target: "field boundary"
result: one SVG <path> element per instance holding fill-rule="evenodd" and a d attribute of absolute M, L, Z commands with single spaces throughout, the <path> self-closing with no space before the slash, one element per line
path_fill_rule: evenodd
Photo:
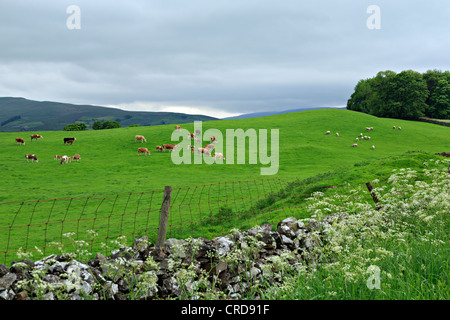
<path fill-rule="evenodd" d="M 18 255 L 30 253 L 33 257 L 75 251 L 79 254 L 95 254 L 110 251 L 114 242 L 126 237 L 138 238 L 145 235 L 160 246 L 166 238 L 212 238 L 223 235 L 234 229 L 243 229 L 266 223 L 274 224 L 288 216 L 294 216 L 303 208 L 300 203 L 284 202 L 283 200 L 292 195 L 292 187 L 300 185 L 312 191 L 316 186 L 275 178 L 254 180 L 221 182 L 196 186 L 173 188 L 167 185 L 165 190 L 127 193 L 113 196 L 103 197 L 99 196 L 4 202 L 0 204 L 0 253 L 3 257 L 3 264 L 18 260 Z"/>

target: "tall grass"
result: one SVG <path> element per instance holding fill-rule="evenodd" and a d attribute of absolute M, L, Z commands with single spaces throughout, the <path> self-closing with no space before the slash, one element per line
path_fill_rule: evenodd
<path fill-rule="evenodd" d="M 383 207 L 378 212 L 363 200 L 364 189 L 356 188 L 352 193 L 352 201 L 341 201 L 342 195 L 338 193 L 326 196 L 319 191 L 309 198 L 309 208 L 318 218 L 325 217 L 328 213 L 347 214 L 359 207 L 358 211 L 341 220 L 334 220 L 327 228 L 324 245 L 316 248 L 315 254 L 319 259 L 317 264 L 289 276 L 283 284 L 275 288 L 260 291 L 265 299 L 305 299 L 372 300 L 449 300 L 450 246 L 449 242 L 450 202 L 450 177 L 447 172 L 448 161 L 433 158 L 423 163 L 431 169 L 424 169 L 420 172 L 408 168 L 394 169 L 386 184 L 381 184 L 379 180 L 372 181 L 378 186 L 374 190 L 379 194 Z"/>

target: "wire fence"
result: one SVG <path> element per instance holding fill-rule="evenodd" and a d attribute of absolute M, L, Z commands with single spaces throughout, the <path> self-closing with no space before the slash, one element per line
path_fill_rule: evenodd
<path fill-rule="evenodd" d="M 165 190 L 131 193 L 102 198 L 96 197 L 50 199 L 44 200 L 0 203 L 0 254 L 3 255 L 4 264 L 19 260 L 18 253 L 33 252 L 33 258 L 46 256 L 76 249 L 93 254 L 110 250 L 109 244 L 126 236 L 129 242 L 146 234 L 151 242 L 155 243 L 158 236 L 160 219 Z M 223 182 L 198 186 L 172 189 L 167 225 L 167 238 L 185 239 L 190 237 L 197 238 L 202 237 L 210 239 L 228 233 L 232 228 L 243 229 L 266 223 L 276 223 L 288 216 L 295 215 L 301 208 L 301 204 L 284 200 L 291 195 L 294 183 L 276 179 L 260 180 Z"/>

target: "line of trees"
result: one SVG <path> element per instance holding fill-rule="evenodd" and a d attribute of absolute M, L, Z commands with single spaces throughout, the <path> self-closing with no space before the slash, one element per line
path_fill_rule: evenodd
<path fill-rule="evenodd" d="M 87 125 L 85 123 L 81 122 L 79 123 L 69 124 L 64 127 L 63 130 L 64 131 L 82 131 L 87 129 Z"/>
<path fill-rule="evenodd" d="M 92 126 L 92 129 L 95 130 L 111 129 L 116 128 L 120 128 L 121 126 L 120 122 L 116 121 L 104 121 L 103 123 L 100 121 L 95 121 Z"/>
<path fill-rule="evenodd" d="M 367 79 L 360 80 L 355 87 L 354 91 L 347 103 L 347 110 L 358 111 L 381 117 L 405 119 L 409 119 L 413 120 L 422 117 L 426 117 L 440 119 L 450 119 L 450 71 L 429 70 L 423 74 L 412 70 L 407 70 L 397 73 L 389 70 L 379 72 L 375 77 Z"/>

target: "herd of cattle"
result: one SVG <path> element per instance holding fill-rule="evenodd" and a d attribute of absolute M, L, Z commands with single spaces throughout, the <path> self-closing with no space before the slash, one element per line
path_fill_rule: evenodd
<path fill-rule="evenodd" d="M 60 160 L 60 164 L 66 164 L 69 162 L 75 161 L 79 161 L 82 157 L 78 154 L 73 155 L 75 156 L 70 157 L 66 155 L 60 156 L 62 155 L 56 155 L 54 156 L 54 160 Z M 39 161 L 36 155 L 34 154 L 26 154 L 25 157 L 27 162 L 31 161 L 32 162 L 37 162 Z M 76 138 L 72 137 L 74 138 L 64 138 L 64 144 L 70 144 L 72 145 L 76 139 Z M 36 140 L 43 138 L 44 137 L 38 134 L 32 134 L 31 137 L 31 141 Z M 16 139 L 15 137 L 16 144 L 26 145 L 25 144 L 25 142 L 23 138 L 17 137 Z"/>
<path fill-rule="evenodd" d="M 218 141 L 214 135 L 210 139 L 210 143 L 201 148 L 197 148 L 197 154 L 204 154 L 207 156 L 213 155 L 215 159 L 219 158 L 226 159 L 222 153 L 212 152 L 215 148 L 214 142 Z M 177 150 L 180 146 L 177 144 L 162 144 L 155 147 L 155 152 L 165 152 L 167 149 L 169 152 Z M 196 130 L 196 133 L 188 133 L 188 138 L 196 140 L 194 141 L 201 144 L 201 140 L 196 137 L 201 136 L 201 130 Z M 138 147 L 138 155 L 144 154 L 145 155 L 150 155 L 148 148 L 142 147 Z M 135 143 L 139 142 L 143 143 L 147 141 L 145 137 L 141 135 L 135 135 Z M 187 149 L 194 153 L 195 149 L 194 145 L 188 145 Z M 179 125 L 175 125 L 175 130 L 181 130 L 181 127 Z"/>
<path fill-rule="evenodd" d="M 363 133 L 360 133 L 359 137 L 357 137 L 355 138 L 356 142 L 357 142 L 365 140 L 371 140 L 371 137 L 369 136 L 363 135 Z M 375 129 L 372 127 L 365 127 L 366 131 L 371 131 Z M 399 129 L 397 130 L 402 130 L 402 128 L 400 127 L 393 126 L 393 128 L 394 130 Z M 354 143 L 353 142 L 352 147 L 358 147 L 358 143 Z M 325 135 L 327 135 L 331 134 L 331 131 L 327 131 L 326 130 Z M 372 150 L 376 149 L 375 148 L 375 145 L 372 145 Z M 339 133 L 337 132 L 336 131 L 336 136 L 339 137 Z"/>
<path fill-rule="evenodd" d="M 222 153 L 212 152 L 215 148 L 214 142 L 217 142 L 216 137 L 210 137 L 210 142 L 205 147 L 197 148 L 197 154 L 204 154 L 208 156 L 213 155 L 215 159 L 219 158 L 226 159 Z M 66 155 L 60 155 L 56 154 L 54 157 L 54 160 L 59 160 L 61 164 L 67 164 L 68 162 L 77 161 L 81 159 L 81 157 L 78 153 L 71 157 Z M 161 146 L 157 145 L 156 150 L 157 152 L 174 151 L 178 149 L 180 145 L 166 144 L 162 144 Z M 196 137 L 201 136 L 200 130 L 196 130 L 196 133 L 189 133 L 188 137 L 195 140 L 197 143 L 201 143 L 201 140 Z M 35 154 L 26 154 L 25 157 L 27 162 L 38 162 L 39 160 Z M 138 155 L 144 154 L 145 155 L 150 155 L 148 148 L 142 147 L 138 147 Z M 135 135 L 135 142 L 147 143 L 147 139 L 141 135 Z M 67 144 L 73 145 L 73 144 L 77 138 L 64 138 L 63 140 L 65 145 Z M 36 140 L 43 138 L 43 136 L 36 134 L 31 134 L 31 141 Z M 23 138 L 17 137 L 15 140 L 17 144 L 25 145 L 25 142 Z M 193 154 L 195 151 L 194 145 L 189 145 L 188 148 Z M 175 128 L 177 130 L 181 130 L 181 127 L 177 125 Z"/>

